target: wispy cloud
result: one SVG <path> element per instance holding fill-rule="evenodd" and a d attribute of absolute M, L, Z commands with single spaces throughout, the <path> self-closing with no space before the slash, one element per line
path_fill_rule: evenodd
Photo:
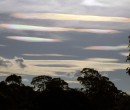
<path fill-rule="evenodd" d="M 129 0 L 121 0 L 117 1 L 109 0 L 103 1 L 105 0 L 85 0 L 80 4 L 88 6 L 92 6 L 105 7 L 115 7 L 113 6 L 117 7 L 115 6 L 119 7 L 128 6 L 128 5 L 130 2 Z"/>
<path fill-rule="evenodd" d="M 21 55 L 28 56 L 32 56 L 36 57 L 43 56 L 56 57 L 77 57 L 72 55 L 59 54 L 23 54 Z"/>
<path fill-rule="evenodd" d="M 93 33 L 102 34 L 108 34 L 119 33 L 121 32 L 117 30 L 107 29 L 89 29 L 83 28 L 85 29 L 77 28 L 71 28 L 57 27 L 50 27 L 38 26 L 28 25 L 14 24 L 0 24 L 0 28 L 9 29 L 20 30 L 29 31 L 27 30 L 32 31 L 39 31 L 54 32 L 66 32 L 70 31 L 81 32 Z"/>
<path fill-rule="evenodd" d="M 118 59 L 106 58 L 88 58 L 87 60 L 91 61 L 104 62 L 116 62 L 120 60 Z"/>
<path fill-rule="evenodd" d="M 98 0 L 84 0 L 81 4 L 81 5 L 90 6 L 97 6 L 104 7 L 108 7 L 109 5 L 105 3 Z"/>
<path fill-rule="evenodd" d="M 87 15 L 83 15 L 67 14 L 51 13 L 16 13 L 11 15 L 14 16 L 12 17 L 23 19 L 41 19 L 45 20 L 43 19 L 56 20 L 65 20 L 76 21 L 80 20 L 78 21 L 91 21 L 106 22 L 130 22 L 130 18 L 123 17 L 119 17 L 105 16 L 101 16 Z"/>
<path fill-rule="evenodd" d="M 128 56 L 129 54 L 129 52 L 121 52 L 120 55 L 124 56 Z"/>
<path fill-rule="evenodd" d="M 5 47 L 7 45 L 0 44 L 0 47 Z"/>
<path fill-rule="evenodd" d="M 111 51 L 122 50 L 126 50 L 127 49 L 127 45 L 121 45 L 117 46 L 89 46 L 82 49 L 89 50 L 98 50 Z"/>
<path fill-rule="evenodd" d="M 62 40 L 56 39 L 43 38 L 35 37 L 19 36 L 9 36 L 6 38 L 19 41 L 30 42 L 62 42 Z"/>

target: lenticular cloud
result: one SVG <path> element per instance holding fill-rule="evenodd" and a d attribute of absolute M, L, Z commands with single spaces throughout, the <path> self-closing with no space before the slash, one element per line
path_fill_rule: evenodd
<path fill-rule="evenodd" d="M 33 37 L 21 36 L 8 36 L 7 38 L 9 39 L 21 41 L 28 42 L 61 42 L 61 40 L 57 39 L 41 38 L 37 37 Z"/>

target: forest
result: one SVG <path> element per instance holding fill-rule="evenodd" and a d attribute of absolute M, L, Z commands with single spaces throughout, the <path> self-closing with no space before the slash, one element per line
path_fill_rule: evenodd
<path fill-rule="evenodd" d="M 126 93 L 122 91 L 117 89 L 117 87 L 115 87 L 114 83 L 110 81 L 107 77 L 103 76 L 97 71 L 93 69 L 89 68 L 83 68 L 81 72 L 81 76 L 77 78 L 77 79 L 83 87 L 84 88 L 77 88 L 79 89 L 74 88 L 70 88 L 67 82 L 66 82 L 60 78 L 51 78 L 53 77 L 43 75 L 39 76 L 33 78 L 31 82 L 31 86 L 25 86 L 22 82 L 22 77 L 17 75 L 13 74 L 9 76 L 3 81 L 0 82 L 0 104 L 1 110 L 47 110 L 45 109 L 67 110 L 71 109 L 82 110 L 130 110 L 130 96 Z"/>

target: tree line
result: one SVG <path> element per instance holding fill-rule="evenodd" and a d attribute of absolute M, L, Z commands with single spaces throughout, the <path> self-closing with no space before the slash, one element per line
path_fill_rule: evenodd
<path fill-rule="evenodd" d="M 93 69 L 89 68 L 83 68 L 81 72 L 79 73 L 81 74 L 77 79 L 83 87 L 81 88 L 70 88 L 67 82 L 60 78 L 53 78 L 49 76 L 44 75 L 38 76 L 33 78 L 31 82 L 31 86 L 27 86 L 22 83 L 22 77 L 17 75 L 13 74 L 9 76 L 3 81 L 0 82 L 0 109 L 3 110 L 47 110 L 45 109 L 67 110 L 72 109 L 81 110 L 85 109 L 86 110 L 130 110 L 130 96 L 124 92 L 120 90 L 119 90 L 115 87 L 114 83 L 110 81 L 108 77 L 103 76 L 97 71 Z"/>

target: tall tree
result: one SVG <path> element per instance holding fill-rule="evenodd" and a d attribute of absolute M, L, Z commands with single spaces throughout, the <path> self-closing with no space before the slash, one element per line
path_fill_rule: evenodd
<path fill-rule="evenodd" d="M 52 79 L 52 77 L 44 75 L 39 76 L 35 77 L 34 77 L 31 82 L 32 86 L 33 84 L 34 90 L 38 91 L 42 91 L 46 90 L 49 83 Z"/>
<path fill-rule="evenodd" d="M 83 84 L 83 89 L 82 89 L 83 91 L 90 100 L 90 102 L 94 103 L 94 104 L 98 109 L 96 110 L 105 110 L 103 109 L 107 110 L 106 108 L 110 109 L 112 107 L 116 105 L 117 101 L 119 95 L 123 94 L 123 92 L 118 90 L 115 86 L 110 80 L 109 82 L 109 78 L 106 77 L 101 75 L 99 72 L 93 69 L 89 68 L 84 68 L 81 72 L 81 76 L 76 79 L 81 83 L 82 86 Z"/>

